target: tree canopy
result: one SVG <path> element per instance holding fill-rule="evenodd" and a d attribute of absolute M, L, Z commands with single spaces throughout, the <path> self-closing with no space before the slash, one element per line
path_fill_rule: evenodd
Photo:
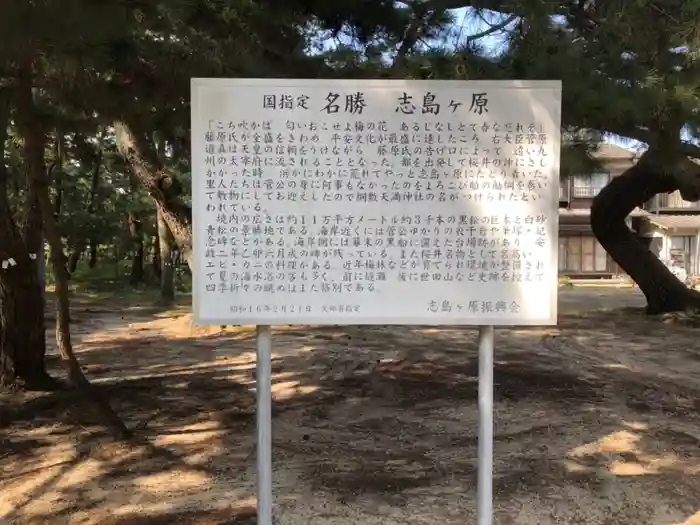
<path fill-rule="evenodd" d="M 687 198 L 700 199 L 700 178 L 689 158 L 700 159 L 700 62 L 700 0 L 572 1 L 426 0 L 348 0 L 332 3 L 315 0 L 34 0 L 6 5 L 0 18 L 0 101 L 5 161 L 0 172 L 0 253 L 35 261 L 44 234 L 51 246 L 55 280 L 69 276 L 83 260 L 95 267 L 101 257 L 120 261 L 130 254 L 132 284 L 147 278 L 143 262 L 149 254 L 154 258 L 153 273 L 160 278 L 164 256 L 189 261 L 192 234 L 189 204 L 189 98 L 191 77 L 401 78 L 458 79 L 562 79 L 563 87 L 564 172 L 578 172 L 596 162 L 589 154 L 605 134 L 641 142 L 650 148 L 644 170 L 630 184 L 643 189 L 627 204 L 634 206 L 654 192 L 680 190 Z M 21 329 L 11 311 L 23 296 L 23 308 L 36 308 L 40 297 L 37 278 L 0 273 L 0 350 L 11 355 L 34 343 L 28 334 L 44 321 L 39 315 Z M 0 370 L 3 382 L 10 382 L 33 366 L 28 362 Z M 600 225 L 596 233 L 609 251 L 614 252 L 615 236 Z M 685 297 L 668 308 L 682 308 L 691 297 Z M 496 37 L 503 43 L 495 50 L 492 44 Z"/>

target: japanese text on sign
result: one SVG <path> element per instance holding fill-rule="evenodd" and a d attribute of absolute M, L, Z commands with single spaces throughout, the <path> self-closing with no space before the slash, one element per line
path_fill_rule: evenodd
<path fill-rule="evenodd" d="M 192 97 L 194 276 L 195 318 L 202 324 L 252 323 L 257 324 L 553 324 L 556 318 L 557 230 L 561 87 L 559 82 L 515 82 L 220 80 L 194 79 Z"/>
<path fill-rule="evenodd" d="M 414 96 L 404 91 L 397 99 L 395 112 L 410 115 L 417 113 L 438 115 L 443 105 L 453 113 L 464 103 L 451 99 L 441 103 L 436 100 L 436 95 L 429 91 L 422 96 L 422 103 L 419 107 L 413 100 Z M 328 92 L 319 108 L 321 112 L 328 114 L 341 112 L 341 106 L 345 113 L 361 115 L 367 106 L 364 93 L 358 92 L 345 94 L 343 99 L 339 93 Z M 262 94 L 262 109 L 285 110 L 315 110 L 310 105 L 310 96 L 303 94 L 294 96 L 287 94 Z M 468 111 L 480 115 L 488 111 L 488 102 L 487 93 L 472 93 L 470 105 Z"/>

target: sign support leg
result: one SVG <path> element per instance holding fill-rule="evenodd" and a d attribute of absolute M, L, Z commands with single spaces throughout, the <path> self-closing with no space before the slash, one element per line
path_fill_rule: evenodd
<path fill-rule="evenodd" d="M 271 402 L 271 329 L 269 325 L 257 325 L 256 330 L 256 388 L 257 416 L 257 525 L 272 525 L 272 506 L 273 501 L 272 488 L 272 431 Z"/>
<path fill-rule="evenodd" d="M 492 525 L 493 503 L 492 489 L 493 483 L 493 387 L 494 365 L 494 326 L 480 326 L 478 340 L 478 367 L 479 371 L 478 390 L 479 419 L 478 460 L 477 511 L 477 525 Z"/>

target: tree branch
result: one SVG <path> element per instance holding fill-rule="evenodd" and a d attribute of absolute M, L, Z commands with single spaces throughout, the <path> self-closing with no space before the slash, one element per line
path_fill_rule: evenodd
<path fill-rule="evenodd" d="M 505 0 L 429 0 L 427 1 L 416 0 L 404 2 L 412 8 L 421 8 L 426 10 L 433 10 L 444 11 L 464 8 L 485 9 L 497 12 L 513 14 L 517 16 L 521 16 L 525 14 L 524 12 L 516 2 Z M 550 8 L 553 14 L 567 14 L 568 10 L 562 5 L 556 2 L 552 2 Z"/>
<path fill-rule="evenodd" d="M 637 128 L 632 130 L 615 128 L 615 126 L 604 126 L 602 131 L 615 134 L 623 137 L 627 137 L 631 139 L 651 145 L 655 142 L 653 134 L 649 131 Z M 700 146 L 687 142 L 683 141 L 679 139 L 677 147 L 679 152 L 688 157 L 696 159 L 700 159 Z"/>
<path fill-rule="evenodd" d="M 468 43 L 485 37 L 490 35 L 503 29 L 516 20 L 520 17 L 517 15 L 510 15 L 507 19 L 495 25 L 489 27 L 488 29 L 467 37 L 467 41 Z"/>
<path fill-rule="evenodd" d="M 414 13 L 408 26 L 404 34 L 401 44 L 393 61 L 391 68 L 392 73 L 399 74 L 405 65 L 408 53 L 412 50 L 418 41 L 421 35 L 421 31 L 420 30 L 424 22 L 423 18 Z"/>

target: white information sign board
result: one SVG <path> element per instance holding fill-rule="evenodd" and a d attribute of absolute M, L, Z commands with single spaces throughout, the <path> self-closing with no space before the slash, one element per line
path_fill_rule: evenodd
<path fill-rule="evenodd" d="M 194 317 L 197 324 L 402 324 L 527 325 L 556 323 L 561 87 L 560 81 L 485 81 L 192 79 L 192 187 L 195 272 L 193 276 Z"/>

